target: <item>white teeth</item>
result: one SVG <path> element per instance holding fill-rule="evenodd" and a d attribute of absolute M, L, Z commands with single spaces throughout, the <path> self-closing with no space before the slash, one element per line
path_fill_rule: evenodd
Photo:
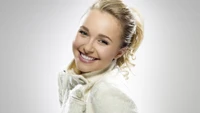
<path fill-rule="evenodd" d="M 85 55 L 81 54 L 82 57 L 87 60 L 94 60 L 94 58 L 89 57 Z"/>

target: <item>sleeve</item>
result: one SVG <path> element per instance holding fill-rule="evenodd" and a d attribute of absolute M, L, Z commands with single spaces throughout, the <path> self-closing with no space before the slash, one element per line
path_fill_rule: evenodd
<path fill-rule="evenodd" d="M 66 73 L 64 69 L 63 71 L 58 73 L 58 88 L 59 98 L 60 106 L 62 106 L 64 99 L 64 95 L 68 95 L 67 94 L 65 94 L 69 92 L 65 90 L 68 90 L 68 75 L 67 77 Z"/>
<path fill-rule="evenodd" d="M 137 113 L 137 109 L 135 104 L 131 98 L 126 94 L 121 91 L 121 90 L 114 86 L 109 84 L 104 84 L 106 83 L 102 84 L 98 87 L 98 89 L 93 94 L 93 95 L 92 99 L 93 109 L 95 113 Z"/>

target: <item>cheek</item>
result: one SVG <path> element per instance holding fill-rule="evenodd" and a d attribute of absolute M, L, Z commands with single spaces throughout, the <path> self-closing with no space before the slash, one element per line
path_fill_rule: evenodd
<path fill-rule="evenodd" d="M 114 57 L 115 59 L 115 57 L 117 54 L 117 50 L 112 48 L 106 48 L 102 49 L 98 49 L 101 51 L 99 51 L 101 58 L 105 59 L 106 60 L 112 60 Z"/>
<path fill-rule="evenodd" d="M 78 35 L 77 35 L 75 39 L 76 40 L 74 40 L 72 45 L 73 49 L 77 49 L 81 44 L 79 40 Z"/>
<path fill-rule="evenodd" d="M 77 42 L 74 40 L 72 45 L 73 49 L 73 50 L 77 48 L 78 46 Z"/>

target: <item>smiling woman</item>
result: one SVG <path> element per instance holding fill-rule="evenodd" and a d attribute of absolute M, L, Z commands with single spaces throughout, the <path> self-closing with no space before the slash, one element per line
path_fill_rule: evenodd
<path fill-rule="evenodd" d="M 121 28 L 119 21 L 111 15 L 105 12 L 102 12 L 98 10 L 93 10 L 89 11 L 85 18 L 84 17 L 83 23 L 80 23 L 81 25 L 80 29 L 73 44 L 73 50 L 75 58 L 76 65 L 78 70 L 82 72 L 90 72 L 98 70 L 103 69 L 109 66 L 113 60 L 113 59 L 117 59 L 122 52 L 119 53 L 120 46 L 121 42 L 120 36 L 122 32 L 118 32 L 122 29 Z"/>
<path fill-rule="evenodd" d="M 80 113 L 84 112 L 89 113 L 137 113 L 136 106 L 130 96 L 125 79 L 125 75 L 123 74 L 124 68 L 131 64 L 131 57 L 133 57 L 143 38 L 143 24 L 138 14 L 135 10 L 129 8 L 120 0 L 99 0 L 93 4 L 83 17 L 78 31 L 72 45 L 73 45 L 73 49 L 74 59 L 71 63 L 66 69 L 59 73 L 58 79 L 59 87 L 59 94 L 60 104 L 62 109 L 62 113 Z"/>

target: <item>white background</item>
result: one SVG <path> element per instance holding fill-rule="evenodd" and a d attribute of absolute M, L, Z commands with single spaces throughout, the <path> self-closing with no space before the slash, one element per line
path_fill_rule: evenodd
<path fill-rule="evenodd" d="M 94 0 L 0 0 L 0 64 L 0 113 L 59 113 L 59 105 L 57 88 L 57 73 L 66 67 L 73 57 L 71 49 L 71 43 L 74 37 L 81 17 Z M 200 108 L 200 80 L 199 55 L 200 47 L 199 43 L 200 23 L 200 3 L 196 0 L 130 0 L 126 2 L 135 7 L 140 11 L 144 18 L 145 24 L 145 36 L 142 44 L 137 53 L 136 66 L 133 70 L 135 76 L 131 77 L 129 81 L 133 98 L 134 98 L 140 113 L 200 113 L 199 106 Z"/>

